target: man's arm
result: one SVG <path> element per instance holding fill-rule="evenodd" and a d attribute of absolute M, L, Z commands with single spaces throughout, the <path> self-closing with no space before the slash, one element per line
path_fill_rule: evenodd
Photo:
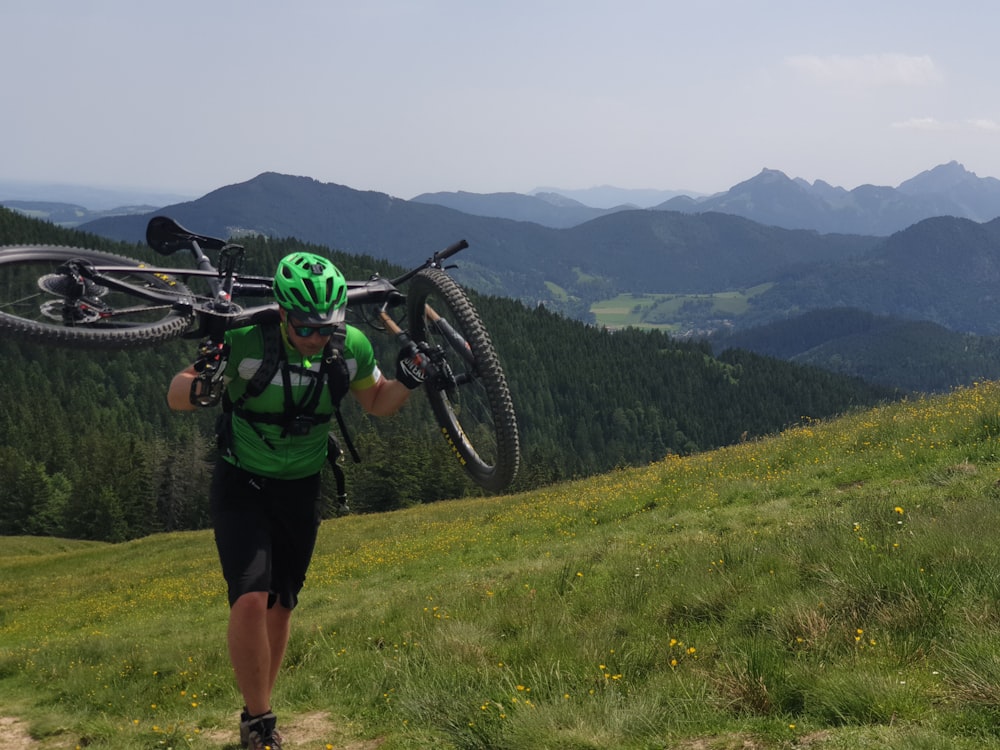
<path fill-rule="evenodd" d="M 370 387 L 362 389 L 351 389 L 352 393 L 367 413 L 377 417 L 389 416 L 397 412 L 409 398 L 411 390 L 400 381 L 388 379 L 380 374 Z"/>

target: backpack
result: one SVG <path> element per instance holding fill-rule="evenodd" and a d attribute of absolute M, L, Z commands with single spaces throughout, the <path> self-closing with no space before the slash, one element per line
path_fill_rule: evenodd
<path fill-rule="evenodd" d="M 282 425 L 283 434 L 303 434 L 316 425 L 329 420 L 330 416 L 317 416 L 315 412 L 325 383 L 328 390 L 338 426 L 354 462 L 360 462 L 360 458 L 352 442 L 340 409 L 340 403 L 349 390 L 350 375 L 344 353 L 345 333 L 342 329 L 332 336 L 325 349 L 318 380 L 301 405 L 292 402 L 289 368 L 278 324 L 262 324 L 260 328 L 263 344 L 263 354 L 261 364 L 248 381 L 245 391 L 236 401 L 230 400 L 228 390 L 224 392 L 222 402 L 223 410 L 216 422 L 217 446 L 222 453 L 232 456 L 232 415 L 236 414 L 247 421 L 266 443 L 271 444 L 257 427 L 256 422 Z M 284 382 L 285 410 L 280 414 L 265 414 L 248 410 L 244 405 L 247 400 L 261 394 L 270 383 L 280 368 Z M 327 456 L 337 483 L 338 514 L 348 512 L 345 475 L 339 460 L 344 453 L 332 430 L 328 434 Z"/>

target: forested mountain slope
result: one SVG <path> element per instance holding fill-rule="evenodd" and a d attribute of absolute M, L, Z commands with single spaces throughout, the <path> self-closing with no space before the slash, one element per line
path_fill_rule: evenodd
<path fill-rule="evenodd" d="M 954 217 L 940 217 L 925 220 L 887 238 L 863 255 L 842 263 L 821 263 L 782 275 L 770 289 L 753 300 L 752 311 L 744 319 L 746 325 L 755 320 L 767 322 L 786 317 L 792 312 L 837 307 L 851 307 L 879 314 L 933 322 L 955 331 L 994 335 L 1000 330 L 1000 218 L 983 224 Z"/>
<path fill-rule="evenodd" d="M 955 332 L 928 321 L 910 320 L 875 314 L 851 307 L 810 311 L 788 319 L 748 329 L 716 334 L 710 339 L 716 351 L 734 347 L 795 362 L 814 365 L 830 371 L 861 378 L 869 382 L 908 391 L 927 393 L 940 392 L 986 380 L 1000 379 L 1000 341 L 997 337 Z"/>

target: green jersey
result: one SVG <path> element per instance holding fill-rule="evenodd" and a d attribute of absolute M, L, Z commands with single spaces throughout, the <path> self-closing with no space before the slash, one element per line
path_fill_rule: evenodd
<path fill-rule="evenodd" d="M 281 425 L 249 420 L 233 412 L 231 452 L 225 459 L 251 473 L 271 478 L 296 479 L 312 475 L 320 471 L 326 459 L 330 421 L 322 418 L 331 416 L 334 409 L 326 383 L 320 384 L 320 369 L 323 358 L 322 353 L 311 358 L 304 357 L 290 344 L 282 326 L 281 335 L 286 359 L 275 373 L 271 381 L 258 396 L 246 398 L 242 405 L 243 410 L 257 414 L 282 415 L 286 407 L 285 379 L 288 378 L 292 403 L 298 405 L 308 403 L 318 386 L 322 388 L 314 415 L 322 419 L 301 434 L 293 434 Z M 230 345 L 229 362 L 226 371 L 227 395 L 232 402 L 238 402 L 263 360 L 264 341 L 260 326 L 251 326 L 228 331 L 224 340 Z M 350 389 L 359 390 L 373 386 L 381 377 L 370 341 L 360 330 L 348 324 L 343 354 L 350 376 Z"/>

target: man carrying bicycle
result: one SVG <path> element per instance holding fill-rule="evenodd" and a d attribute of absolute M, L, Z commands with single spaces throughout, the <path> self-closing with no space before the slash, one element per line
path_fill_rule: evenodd
<path fill-rule="evenodd" d="M 280 324 L 262 324 L 226 332 L 224 349 L 208 353 L 172 378 L 167 397 L 172 410 L 195 410 L 205 368 L 214 368 L 224 383 L 226 408 L 220 440 L 221 455 L 214 472 L 210 493 L 212 521 L 223 574 L 227 582 L 230 608 L 227 642 L 236 681 L 245 702 L 240 725 L 241 742 L 254 750 L 280 750 L 281 739 L 272 710 L 271 697 L 289 638 L 290 620 L 309 566 L 321 518 L 320 472 L 327 457 L 330 419 L 341 397 L 349 391 L 369 414 L 386 417 L 398 411 L 427 376 L 425 360 L 400 352 L 395 380 L 385 377 L 378 367 L 369 339 L 358 329 L 344 322 L 348 284 L 333 262 L 314 253 L 297 252 L 280 260 L 274 278 L 274 293 L 279 305 Z M 279 364 L 264 384 L 258 384 L 262 363 L 277 356 Z"/>

